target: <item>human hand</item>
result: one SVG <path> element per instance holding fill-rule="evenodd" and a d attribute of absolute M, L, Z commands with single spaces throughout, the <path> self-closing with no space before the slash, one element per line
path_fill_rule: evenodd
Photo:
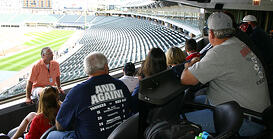
<path fill-rule="evenodd" d="M 201 60 L 200 59 L 199 57 L 195 57 L 193 58 L 192 58 L 190 62 L 185 63 L 184 66 L 186 68 L 190 67 L 197 62 Z"/>
<path fill-rule="evenodd" d="M 196 62 L 200 61 L 200 58 L 199 57 L 196 57 L 192 58 L 192 60 L 190 62 L 191 65 L 195 64 Z"/>
<path fill-rule="evenodd" d="M 64 94 L 64 92 L 61 87 L 58 87 L 58 89 L 59 93 Z"/>
<path fill-rule="evenodd" d="M 30 99 L 32 98 L 26 98 L 25 103 L 28 104 L 33 104 L 34 102 Z"/>

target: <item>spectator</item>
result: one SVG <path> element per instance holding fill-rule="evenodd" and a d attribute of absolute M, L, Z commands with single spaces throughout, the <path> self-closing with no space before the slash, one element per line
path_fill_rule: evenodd
<path fill-rule="evenodd" d="M 129 117 L 129 109 L 131 102 L 130 93 L 128 89 L 125 84 L 121 81 L 114 78 L 109 75 L 109 70 L 107 61 L 106 57 L 102 54 L 98 52 L 94 52 L 85 57 L 84 66 L 85 71 L 89 76 L 88 80 L 72 88 L 68 93 L 64 101 L 61 106 L 56 118 L 56 127 L 58 131 L 54 131 L 49 134 L 47 138 L 49 139 L 62 138 L 68 138 L 91 139 L 106 139 L 113 130 L 122 122 Z"/>
<path fill-rule="evenodd" d="M 142 79 L 146 77 L 148 77 L 165 70 L 167 69 L 166 58 L 164 52 L 159 48 L 152 48 L 149 52 L 147 57 L 146 57 L 145 61 L 140 69 L 139 74 Z M 138 139 L 139 138 L 144 138 L 143 135 L 144 135 L 144 131 L 149 124 L 146 120 L 147 120 L 148 114 L 151 109 L 155 107 L 154 105 L 147 103 L 143 101 L 138 100 L 137 96 L 138 96 L 139 89 L 137 86 L 137 89 L 133 92 L 132 96 L 134 101 L 137 101 L 136 105 L 138 106 L 138 110 L 140 114 L 139 121 Z"/>
<path fill-rule="evenodd" d="M 159 48 L 152 48 L 149 52 L 147 57 L 146 57 L 144 65 L 142 71 L 144 76 L 147 77 L 159 72 L 163 71 L 167 69 L 166 58 L 166 57 L 163 51 Z"/>
<path fill-rule="evenodd" d="M 249 36 L 256 46 L 255 49 L 256 53 L 255 53 L 260 59 L 265 69 L 266 75 L 268 81 L 270 93 L 271 92 L 273 91 L 273 73 L 272 75 L 273 69 L 273 43 L 269 36 L 262 28 L 257 25 L 257 20 L 255 16 L 251 15 L 248 15 L 243 18 L 243 22 L 247 23 L 251 26 L 253 30 L 250 34 Z M 273 94 L 271 94 L 271 101 L 273 98 Z"/>
<path fill-rule="evenodd" d="M 248 15 L 243 18 L 243 22 L 245 22 L 249 24 L 252 28 L 253 30 L 251 34 L 250 32 L 250 37 L 253 41 L 257 47 L 262 53 L 267 65 L 272 65 L 273 63 L 273 45 L 272 41 L 271 41 L 269 36 L 262 28 L 257 25 L 257 20 L 255 16 L 251 15 Z M 272 68 L 271 71 L 272 73 Z"/>
<path fill-rule="evenodd" d="M 26 90 L 26 98 L 25 102 L 27 103 L 31 103 L 32 102 L 31 97 L 32 94 L 33 98 L 39 98 L 41 91 L 43 88 L 49 85 L 54 86 L 56 85 L 60 93 L 63 93 L 63 90 L 61 88 L 60 78 L 60 74 L 59 63 L 53 60 L 53 53 L 50 47 L 44 47 L 41 51 L 41 55 L 42 59 L 37 62 L 32 68 L 31 74 L 27 83 Z"/>
<path fill-rule="evenodd" d="M 172 47 L 168 49 L 166 53 L 166 57 L 167 65 L 170 67 L 172 67 L 182 63 L 186 61 L 185 60 L 186 57 L 184 53 L 180 48 L 176 47 Z"/>
<path fill-rule="evenodd" d="M 195 40 L 193 39 L 188 39 L 190 40 L 186 40 L 185 45 L 185 49 L 188 55 L 186 58 L 186 61 L 188 61 L 195 57 L 199 57 L 201 56 L 199 52 L 197 52 L 197 44 Z"/>
<path fill-rule="evenodd" d="M 163 51 L 159 48 L 153 48 L 149 51 L 148 55 L 145 60 L 142 64 L 138 72 L 138 76 L 139 80 L 144 79 L 142 78 L 148 77 L 159 72 L 163 71 L 167 69 L 166 58 L 166 57 Z M 133 93 L 132 94 L 133 98 L 134 97 L 138 95 L 139 88 L 139 85 L 137 85 L 137 86 Z"/>
<path fill-rule="evenodd" d="M 128 88 L 131 93 L 133 92 L 136 87 L 136 85 L 137 85 L 139 81 L 137 77 L 134 77 L 135 73 L 135 65 L 133 63 L 129 62 L 130 63 L 126 63 L 123 68 L 123 70 L 124 76 L 119 79 L 128 87 Z"/>
<path fill-rule="evenodd" d="M 54 87 L 48 86 L 50 87 L 46 87 L 42 90 L 38 106 L 38 110 L 37 113 L 33 112 L 29 113 L 21 123 L 19 127 L 16 132 L 12 138 L 12 139 L 16 139 L 23 135 L 23 134 L 26 129 L 28 124 L 31 122 L 30 129 L 28 133 L 25 137 L 27 139 L 33 139 L 40 138 L 45 131 L 55 124 L 55 118 L 59 109 L 61 103 L 59 100 L 59 95 L 58 90 Z"/>
<path fill-rule="evenodd" d="M 176 74 L 179 79 L 181 76 L 181 74 L 184 68 L 184 62 L 186 61 L 185 59 L 186 57 L 184 53 L 180 48 L 176 47 L 171 47 L 171 49 L 170 47 L 166 53 L 166 56 L 167 64 L 170 68 L 171 66 L 173 70 Z"/>
<path fill-rule="evenodd" d="M 243 107 L 259 112 L 261 112 L 270 105 L 269 94 L 267 86 L 267 80 L 266 80 L 263 68 L 259 60 L 253 52 L 245 44 L 235 37 L 233 37 L 234 31 L 231 18 L 227 15 L 221 12 L 215 12 L 208 18 L 209 40 L 213 47 L 207 53 L 201 60 L 200 62 L 196 62 L 186 63 L 181 78 L 181 83 L 187 85 L 195 85 L 200 82 L 203 84 L 209 82 L 209 88 L 207 93 L 209 104 L 216 105 L 229 101 L 236 101 Z M 190 121 L 200 123 L 204 130 L 211 132 L 214 132 L 214 128 L 209 125 L 213 125 L 212 112 L 209 110 L 204 110 L 202 111 L 197 111 L 186 114 Z M 245 136 L 250 136 L 258 133 L 265 128 L 261 125 L 252 121 L 245 119 L 240 130 L 240 135 Z M 202 116 L 207 115 L 209 116 Z"/>

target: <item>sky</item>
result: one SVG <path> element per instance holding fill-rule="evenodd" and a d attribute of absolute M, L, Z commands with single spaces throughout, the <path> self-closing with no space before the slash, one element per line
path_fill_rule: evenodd
<path fill-rule="evenodd" d="M 81 7 L 85 9 L 88 5 L 88 8 L 92 8 L 97 6 L 98 4 L 111 5 L 123 5 L 129 2 L 138 1 L 144 1 L 142 0 L 52 0 L 52 3 L 53 9 L 61 9 L 64 7 L 72 7 L 76 8 L 77 7 Z M 0 0 L 0 8 L 18 8 L 22 7 L 22 1 L 24 0 Z"/>
<path fill-rule="evenodd" d="M 64 7 L 62 6 L 69 7 L 79 7 L 86 8 L 86 5 L 88 5 L 88 7 L 93 7 L 99 5 L 97 4 L 102 4 L 117 5 L 121 5 L 128 2 L 134 1 L 136 0 L 56 0 L 52 1 L 54 2 L 56 7 Z"/>

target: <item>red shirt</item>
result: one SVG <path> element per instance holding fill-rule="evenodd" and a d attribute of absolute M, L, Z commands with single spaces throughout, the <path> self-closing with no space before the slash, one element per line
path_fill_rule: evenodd
<path fill-rule="evenodd" d="M 33 88 L 38 87 L 44 87 L 49 85 L 54 86 L 55 86 L 56 81 L 56 77 L 60 76 L 60 74 L 59 63 L 53 60 L 50 61 L 49 70 L 43 60 L 42 59 L 38 61 L 32 68 L 31 74 L 29 80 L 30 81 L 33 83 Z"/>
<path fill-rule="evenodd" d="M 25 138 L 26 139 L 40 139 L 40 138 L 46 130 L 50 128 L 52 125 L 51 126 L 49 121 L 46 117 L 45 118 L 43 114 L 38 114 L 40 115 L 36 115 L 32 121 L 31 126 L 30 124 L 30 129 L 28 133 Z"/>
<path fill-rule="evenodd" d="M 190 60 L 195 57 L 200 57 L 201 56 L 199 52 L 196 52 L 192 53 L 188 56 L 186 57 L 186 61 Z"/>

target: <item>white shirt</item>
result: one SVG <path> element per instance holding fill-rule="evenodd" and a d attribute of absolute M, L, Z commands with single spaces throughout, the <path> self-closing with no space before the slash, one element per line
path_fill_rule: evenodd
<path fill-rule="evenodd" d="M 124 76 L 119 79 L 120 80 L 126 85 L 130 92 L 133 92 L 136 86 L 139 82 L 138 78 L 136 77 L 124 75 Z"/>

